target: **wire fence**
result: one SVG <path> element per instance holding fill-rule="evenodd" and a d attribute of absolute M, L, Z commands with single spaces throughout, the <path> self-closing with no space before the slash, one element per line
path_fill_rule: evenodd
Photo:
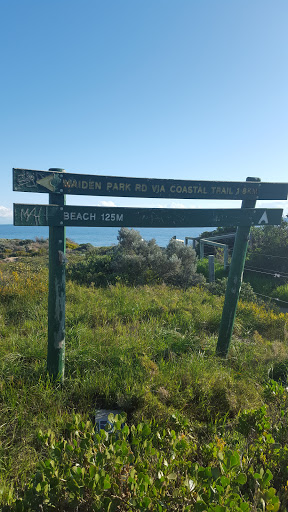
<path fill-rule="evenodd" d="M 288 260 L 288 257 L 273 255 L 267 255 L 262 253 L 254 252 L 249 252 L 249 255 L 256 255 L 260 257 L 260 256 L 271 258 L 276 258 Z"/>
<path fill-rule="evenodd" d="M 288 271 L 287 273 L 280 270 L 274 270 L 264 268 L 245 266 L 244 268 L 244 272 L 248 272 L 253 273 L 260 274 L 264 276 L 269 276 L 276 279 L 288 280 Z M 257 296 L 274 301 L 282 305 L 288 305 L 288 301 L 283 300 L 272 296 L 263 294 L 256 292 L 253 293 Z M 250 252 L 248 256 L 255 255 L 262 257 L 269 258 L 273 258 L 281 260 L 287 260 L 288 262 L 288 257 L 273 255 L 269 255 L 256 252 Z M 230 265 L 226 268 L 229 269 Z"/>
<path fill-rule="evenodd" d="M 287 286 L 288 282 L 288 256 L 264 253 L 253 250 L 253 246 L 250 246 L 247 254 L 248 256 L 246 264 L 244 268 L 244 273 L 246 273 L 246 279 L 256 288 L 257 292 L 254 291 L 255 295 L 266 300 L 274 301 L 279 306 L 288 307 L 288 300 L 283 300 L 278 297 L 272 296 L 276 293 L 278 296 L 277 288 L 282 285 Z M 283 294 L 283 299 L 288 298 L 288 292 Z M 259 293 L 258 290 L 261 292 L 263 288 L 264 293 Z M 271 295 L 264 294 L 266 292 L 271 293 Z M 258 275 L 259 276 L 259 281 L 256 280 Z M 229 269 L 229 263 L 226 268 Z M 275 287 L 273 283 L 275 279 Z"/>
<path fill-rule="evenodd" d="M 245 271 L 249 271 L 262 274 L 269 275 L 276 278 L 281 278 L 286 279 L 288 278 L 288 274 L 284 274 L 280 272 L 276 271 L 271 271 L 271 272 L 260 269 L 254 269 L 249 267 L 245 267 L 244 270 Z"/>
<path fill-rule="evenodd" d="M 277 302 L 280 302 L 282 304 L 288 304 L 288 301 L 285 301 L 276 297 L 266 296 L 268 295 L 260 294 L 255 292 L 254 291 L 255 295 L 273 300 Z"/>

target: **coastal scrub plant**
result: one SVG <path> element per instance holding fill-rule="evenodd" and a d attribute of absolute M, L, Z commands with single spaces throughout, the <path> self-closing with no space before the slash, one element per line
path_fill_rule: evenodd
<path fill-rule="evenodd" d="M 264 335 L 267 339 L 271 339 L 285 341 L 287 338 L 287 315 L 284 313 L 278 313 L 270 309 L 267 309 L 264 304 L 262 306 L 255 303 L 249 303 L 240 300 L 238 304 L 238 315 L 247 332 L 253 332 L 257 330 L 260 334 Z"/>
<path fill-rule="evenodd" d="M 119 282 L 132 285 L 158 284 L 163 283 L 186 288 L 199 284 L 203 284 L 205 280 L 203 276 L 197 272 L 197 257 L 193 248 L 173 239 L 169 243 L 166 248 L 162 248 L 157 245 L 154 239 L 147 241 L 143 240 L 139 232 L 133 229 L 121 228 L 118 235 L 119 244 L 102 255 L 97 249 L 90 252 L 87 258 L 71 264 L 67 269 L 67 277 L 79 283 L 89 285 L 93 282 L 97 286 L 105 286 Z"/>
<path fill-rule="evenodd" d="M 283 220 L 282 221 L 280 226 L 275 226 L 267 225 L 259 227 L 252 227 L 251 232 L 251 236 L 247 255 L 249 267 L 265 269 L 271 272 L 287 273 L 288 268 L 287 261 L 288 235 L 288 222 Z"/>
<path fill-rule="evenodd" d="M 48 273 L 46 268 L 39 264 L 37 266 L 17 261 L 12 263 L 2 265 L 0 276 L 0 305 L 3 318 L 7 327 L 10 323 L 17 325 L 30 320 L 42 317 L 47 306 L 48 290 Z"/>
<path fill-rule="evenodd" d="M 36 268 L 31 269 L 29 265 L 21 262 L 16 262 L 16 264 L 10 265 L 5 267 L 4 270 L 0 271 L 0 290 L 2 299 L 6 300 L 21 296 L 28 296 L 32 298 L 47 292 L 47 271 L 40 265 Z"/>
<path fill-rule="evenodd" d="M 141 422 L 135 425 L 128 426 L 124 416 L 110 414 L 108 418 L 109 422 L 108 430 L 95 431 L 90 421 L 85 421 L 78 415 L 74 415 L 73 420 L 66 424 L 65 433 L 57 439 L 52 431 L 38 433 L 38 442 L 46 447 L 48 457 L 39 463 L 34 474 L 21 493 L 10 505 L 6 505 L 2 510 L 8 512 L 31 512 L 37 510 L 48 511 L 57 509 L 59 511 L 138 511 L 151 510 L 160 512 L 169 511 L 245 512 L 263 510 L 278 512 L 280 504 L 275 488 L 271 486 L 272 474 L 269 469 L 265 470 L 262 466 L 250 469 L 241 458 L 237 451 L 229 448 L 223 440 L 217 437 L 206 448 L 206 453 L 210 452 L 210 458 L 205 466 L 197 461 L 197 449 L 193 438 L 183 430 L 177 431 L 158 425 L 153 422 Z"/>

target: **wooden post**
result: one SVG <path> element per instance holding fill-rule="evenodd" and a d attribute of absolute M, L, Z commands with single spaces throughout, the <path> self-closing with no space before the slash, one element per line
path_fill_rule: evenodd
<path fill-rule="evenodd" d="M 62 222 L 62 226 L 57 226 L 49 227 L 49 287 L 48 310 L 48 342 L 47 369 L 50 376 L 63 382 L 64 378 L 65 356 L 65 263 L 66 241 L 66 232 Z M 65 198 L 64 194 L 49 193 L 49 204 L 65 206 Z M 64 172 L 63 169 L 54 169 L 50 169 L 50 171 Z"/>
<path fill-rule="evenodd" d="M 209 255 L 208 259 L 209 263 L 209 283 L 215 282 L 215 259 L 214 255 Z"/>
<path fill-rule="evenodd" d="M 204 243 L 201 239 L 200 241 L 200 259 L 201 261 L 204 257 Z"/>
<path fill-rule="evenodd" d="M 228 265 L 228 246 L 229 245 L 225 244 L 224 251 L 224 269 L 225 271 Z"/>
<path fill-rule="evenodd" d="M 196 239 L 192 237 L 185 237 L 185 246 L 188 246 L 188 241 L 191 240 L 192 240 L 192 248 L 195 249 L 196 249 Z"/>
<path fill-rule="evenodd" d="M 226 291 L 224 304 L 219 332 L 218 341 L 216 349 L 216 354 L 222 357 L 226 357 L 227 356 L 233 330 L 239 296 L 241 288 L 244 267 L 250 232 L 250 226 L 238 226 L 236 234 L 233 252 L 230 267 Z M 243 200 L 241 208 L 255 208 L 256 200 L 252 199 L 250 200 Z M 246 181 L 260 181 L 260 178 L 247 178 Z"/>

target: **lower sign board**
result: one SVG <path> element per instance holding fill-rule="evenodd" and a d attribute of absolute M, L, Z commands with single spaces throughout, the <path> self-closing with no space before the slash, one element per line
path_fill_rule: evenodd
<path fill-rule="evenodd" d="M 277 225 L 281 224 L 283 209 L 213 209 L 175 209 L 153 208 L 111 207 L 100 207 L 40 205 L 14 204 L 14 225 L 21 226 L 60 226 L 105 227 L 147 227 L 152 228 L 187 227 L 203 227 L 264 225 Z"/>

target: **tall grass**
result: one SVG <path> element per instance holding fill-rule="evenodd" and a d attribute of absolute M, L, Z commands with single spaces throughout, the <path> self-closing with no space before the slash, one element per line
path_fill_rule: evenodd
<path fill-rule="evenodd" d="M 222 311 L 223 297 L 214 296 L 200 286 L 184 290 L 163 285 L 130 287 L 119 284 L 102 289 L 81 286 L 67 281 L 66 336 L 66 373 L 63 387 L 51 382 L 46 373 L 47 329 L 47 270 L 20 264 L 16 267 L 2 264 L 1 276 L 0 333 L 0 488 L 7 498 L 10 489 L 13 494 L 22 487 L 38 461 L 45 455 L 45 449 L 39 445 L 37 431 L 51 429 L 60 435 L 73 411 L 92 418 L 96 408 L 118 408 L 128 413 L 128 421 L 152 420 L 172 425 L 176 416 L 190 422 L 193 436 L 200 439 L 208 425 L 225 418 L 232 422 L 241 410 L 261 407 L 265 400 L 265 386 L 274 365 L 288 362 L 286 338 L 287 315 L 274 313 L 252 303 L 240 302 L 231 349 L 227 360 L 218 359 L 215 355 L 218 329 Z"/>

